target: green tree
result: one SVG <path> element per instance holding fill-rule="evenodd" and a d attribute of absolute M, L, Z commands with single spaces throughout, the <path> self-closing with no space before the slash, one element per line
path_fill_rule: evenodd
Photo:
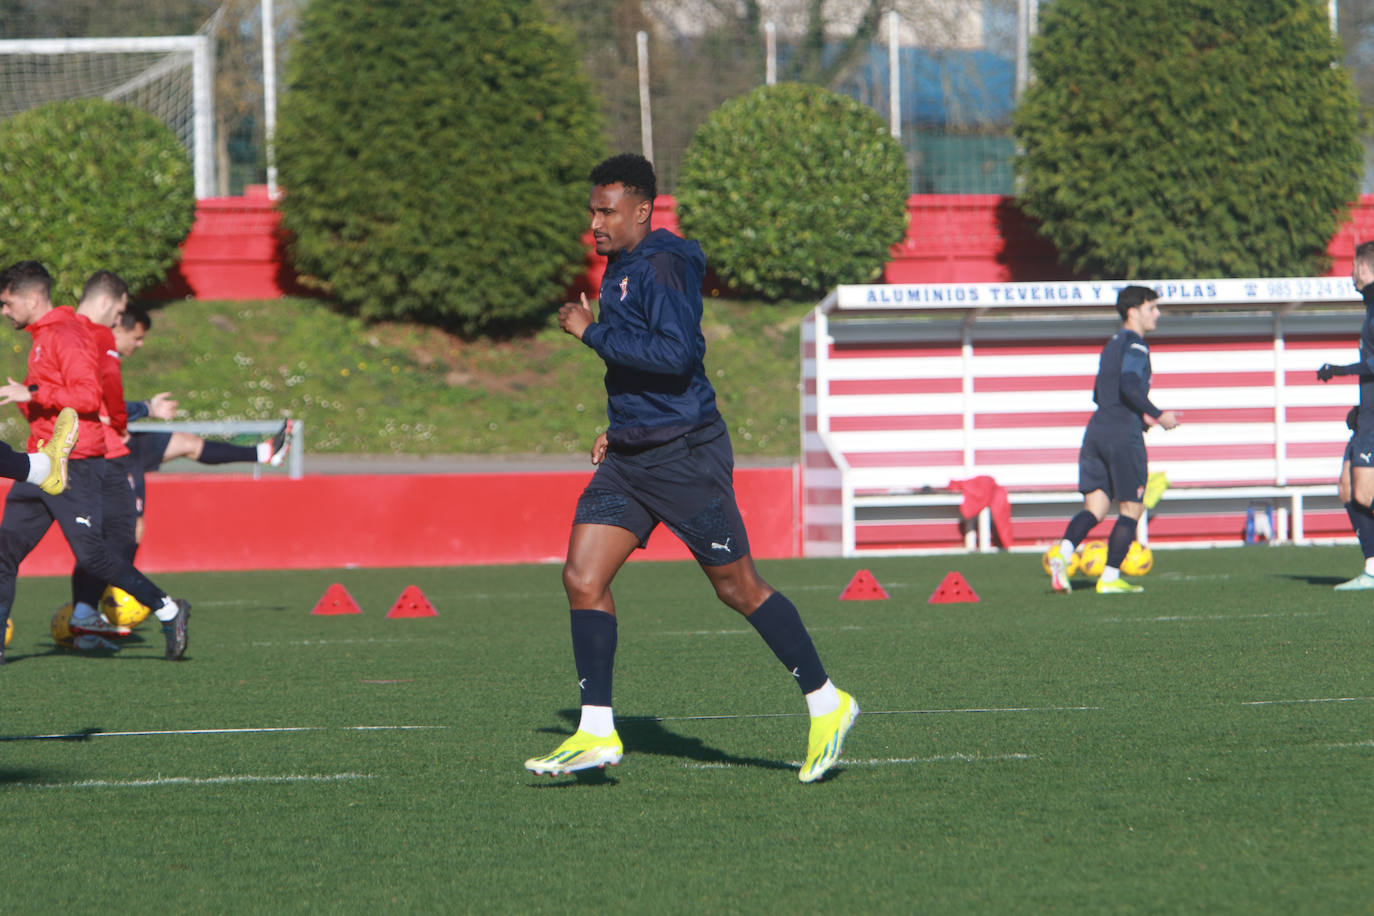
<path fill-rule="evenodd" d="M 821 295 L 838 283 L 869 282 L 880 275 L 892 245 L 901 241 L 907 227 L 907 175 L 902 150 L 877 113 L 853 100 L 820 87 L 792 82 L 759 88 L 720 107 L 697 132 L 685 154 L 678 194 L 678 212 L 684 232 L 700 240 L 717 275 L 732 288 L 776 300 Z"/>
<path fill-rule="evenodd" d="M 1309 0 L 1057 0 L 1043 9 L 1031 59 L 1035 77 L 1015 115 L 1015 133 L 1025 152 L 1019 159 L 1020 204 L 1057 246 L 1064 264 L 1093 277 L 1116 278 L 1315 275 L 1327 269 L 1326 247 L 1358 191 L 1362 152 L 1358 139 L 1358 104 L 1349 73 L 1337 65 L 1342 51 L 1329 30 L 1325 4 Z"/>
<path fill-rule="evenodd" d="M 366 318 L 400 318 L 436 323 L 468 333 L 501 329 L 547 316 L 583 263 L 588 171 L 603 152 L 598 116 L 568 34 L 545 19 L 537 0 L 419 0 L 409 3 L 358 3 L 353 0 L 314 0 L 304 12 L 288 71 L 289 90 L 282 99 L 277 147 L 285 223 L 292 233 L 295 268 L 322 281 L 342 306 Z"/>
<path fill-rule="evenodd" d="M 116 271 L 136 291 L 159 284 L 179 256 L 178 247 L 189 232 L 196 211 L 191 160 L 173 132 L 156 118 L 138 109 L 98 99 L 52 102 L 0 122 L 0 260 L 6 265 L 25 258 L 42 261 L 55 276 L 54 301 L 74 302 L 89 274 L 101 268 Z"/>

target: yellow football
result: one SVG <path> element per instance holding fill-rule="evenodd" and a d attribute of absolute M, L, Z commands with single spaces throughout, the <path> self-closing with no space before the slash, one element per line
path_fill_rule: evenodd
<path fill-rule="evenodd" d="M 1137 542 L 1132 542 L 1128 553 L 1121 565 L 1121 573 L 1130 576 L 1143 576 L 1151 570 L 1153 565 L 1153 554 L 1150 548 Z"/>
<path fill-rule="evenodd" d="M 53 638 L 59 645 L 69 648 L 73 646 L 74 635 L 69 628 L 69 624 L 73 609 L 72 603 L 68 602 L 55 613 L 51 621 L 50 627 Z"/>
<path fill-rule="evenodd" d="M 1106 567 L 1107 557 L 1107 545 L 1105 541 L 1095 540 L 1083 543 L 1078 550 L 1079 562 L 1079 567 L 1082 574 L 1092 578 L 1098 578 Z"/>
<path fill-rule="evenodd" d="M 105 619 L 118 626 L 133 628 L 145 620 L 150 613 L 150 609 L 126 592 L 114 586 L 108 586 L 101 598 L 100 610 Z"/>
<path fill-rule="evenodd" d="M 1070 576 L 1076 575 L 1079 571 L 1079 557 L 1076 552 L 1069 555 L 1066 567 L 1066 574 Z M 1042 567 L 1047 576 L 1050 572 L 1049 557 L 1050 550 L 1046 550 L 1042 555 Z"/>

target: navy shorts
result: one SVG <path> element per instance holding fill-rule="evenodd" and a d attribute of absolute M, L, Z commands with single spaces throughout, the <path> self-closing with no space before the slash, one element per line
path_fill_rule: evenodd
<path fill-rule="evenodd" d="M 1099 431 L 1090 426 L 1085 433 L 1079 456 L 1079 492 L 1086 494 L 1095 490 L 1103 490 L 1112 500 L 1135 502 L 1142 500 L 1148 476 L 1147 456 L 1142 433 L 1129 431 Z"/>
<path fill-rule="evenodd" d="M 172 433 L 141 432 L 132 434 L 126 444 L 131 454 L 122 459 L 134 497 L 136 516 L 141 519 L 144 515 L 146 500 L 146 490 L 145 473 L 156 471 L 160 468 L 163 456 L 170 441 Z"/>
<path fill-rule="evenodd" d="M 722 566 L 746 557 L 749 552 L 747 536 L 733 489 L 733 452 L 724 420 L 720 421 L 659 446 L 629 455 L 609 451 L 576 504 L 574 524 L 600 524 L 624 528 L 636 536 L 642 549 L 655 527 L 661 522 L 688 547 L 702 566 Z"/>
<path fill-rule="evenodd" d="M 1349 460 L 1352 467 L 1374 467 L 1374 431 L 1367 432 L 1357 431 L 1351 438 L 1348 444 L 1345 457 Z"/>

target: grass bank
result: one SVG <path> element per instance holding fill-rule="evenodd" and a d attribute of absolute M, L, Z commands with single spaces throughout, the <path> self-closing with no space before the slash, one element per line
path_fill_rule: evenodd
<path fill-rule="evenodd" d="M 372 324 L 337 314 L 317 300 L 288 298 L 254 302 L 171 301 L 153 311 L 154 326 L 142 350 L 124 364 L 126 396 L 138 400 L 165 389 L 180 401 L 180 419 L 270 419 L 290 415 L 306 420 L 310 452 L 351 454 L 572 454 L 585 452 L 606 423 L 601 360 L 551 322 L 534 334 L 508 341 L 467 341 L 430 328 L 394 323 Z M 706 305 L 707 364 L 740 457 L 794 457 L 798 448 L 798 327 L 810 304 L 760 304 L 712 299 Z M 0 371 L 22 379 L 30 337 L 11 330 L 10 346 L 0 346 Z M 17 444 L 28 434 L 22 420 L 13 410 L 0 411 L 0 437 Z"/>

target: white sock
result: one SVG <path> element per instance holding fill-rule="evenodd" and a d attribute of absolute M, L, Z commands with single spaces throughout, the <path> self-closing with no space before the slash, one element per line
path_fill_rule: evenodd
<path fill-rule="evenodd" d="M 828 679 L 820 688 L 805 695 L 805 698 L 811 718 L 817 717 L 829 714 L 837 709 L 839 705 L 838 693 L 832 681 Z"/>
<path fill-rule="evenodd" d="M 179 610 L 174 600 L 169 596 L 165 598 L 161 607 L 155 609 L 154 613 L 158 620 L 162 622 L 167 622 L 175 618 L 178 614 Z"/>
<path fill-rule="evenodd" d="M 84 602 L 79 602 L 74 605 L 73 612 L 71 616 L 72 620 L 88 619 L 97 615 L 96 608 L 89 604 Z"/>
<path fill-rule="evenodd" d="M 51 470 L 51 460 L 48 455 L 41 453 L 28 453 L 30 467 L 26 482 L 34 484 L 39 484 L 47 477 Z"/>
<path fill-rule="evenodd" d="M 581 719 L 577 729 L 599 737 L 607 737 L 615 731 L 612 707 L 605 706 L 582 705 L 581 710 Z"/>
<path fill-rule="evenodd" d="M 1374 557 L 1365 558 L 1364 570 L 1365 574 L 1374 575 Z"/>
<path fill-rule="evenodd" d="M 1074 554 L 1075 546 L 1069 539 L 1063 539 L 1060 544 L 1060 554 L 1066 561 Z"/>
<path fill-rule="evenodd" d="M 271 456 L 271 441 L 257 442 L 256 449 L 258 463 L 269 463 Z"/>
<path fill-rule="evenodd" d="M 1120 572 L 1119 568 L 1111 567 L 1109 566 L 1104 568 L 1103 572 L 1100 577 L 1099 581 L 1106 582 L 1111 582 L 1120 578 Z"/>

